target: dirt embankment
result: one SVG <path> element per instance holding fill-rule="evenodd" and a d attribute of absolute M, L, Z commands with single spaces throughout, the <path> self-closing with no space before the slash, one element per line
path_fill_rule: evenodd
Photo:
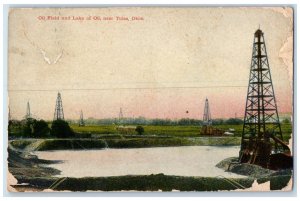
<path fill-rule="evenodd" d="M 238 158 L 236 157 L 233 157 L 225 159 L 217 164 L 216 167 L 223 169 L 226 171 L 231 172 L 242 175 L 244 175 L 257 180 L 258 184 L 270 181 L 270 189 L 272 190 L 276 190 L 284 188 L 288 183 L 292 177 L 292 170 L 288 169 L 280 170 L 276 171 L 264 168 L 260 166 L 251 164 L 242 163 L 238 163 Z"/>
<path fill-rule="evenodd" d="M 22 184 L 28 182 L 23 182 L 24 179 L 33 178 L 46 178 L 50 181 L 54 182 L 56 179 L 51 177 L 54 175 L 60 174 L 60 171 L 53 168 L 46 167 L 43 165 L 60 162 L 58 161 L 50 161 L 38 159 L 35 155 L 31 155 L 29 152 L 17 150 L 13 146 L 9 145 L 8 150 L 8 169 L 10 174 L 17 180 L 17 184 L 14 183 L 9 189 L 13 189 L 17 190 L 22 189 L 40 189 L 40 185 L 38 186 L 34 186 L 29 181 L 27 186 Z M 40 184 L 43 184 L 43 180 L 42 183 Z"/>
<path fill-rule="evenodd" d="M 237 137 L 206 137 L 188 138 L 166 137 L 138 137 L 130 136 L 132 137 L 118 138 L 89 139 L 49 139 L 24 139 L 14 140 L 10 141 L 10 144 L 17 149 L 24 151 L 37 151 L 58 150 L 81 149 L 91 149 L 114 148 L 133 148 L 156 147 L 179 146 L 226 146 L 239 145 L 241 139 Z"/>
<path fill-rule="evenodd" d="M 246 178 L 240 179 L 231 179 L 231 181 L 226 180 L 222 178 L 204 177 L 192 177 L 174 176 L 170 176 L 162 174 L 157 174 L 155 175 L 129 175 L 125 176 L 103 177 L 66 178 L 61 178 L 52 185 L 52 189 L 55 190 L 87 191 L 90 190 L 95 191 L 99 190 L 104 191 L 120 191 L 124 190 L 143 191 L 171 191 L 175 189 L 182 191 L 207 191 L 230 190 L 234 190 L 240 188 L 250 188 L 254 180 Z M 44 188 L 49 187 L 50 182 L 48 182 L 47 178 L 29 178 L 27 179 L 22 179 L 22 182 L 26 183 L 30 183 L 34 185 L 39 185 L 43 184 Z M 237 182 L 240 186 L 236 185 Z"/>

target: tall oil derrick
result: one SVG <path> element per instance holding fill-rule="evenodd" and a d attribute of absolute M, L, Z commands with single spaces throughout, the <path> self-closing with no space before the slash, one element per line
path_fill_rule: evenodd
<path fill-rule="evenodd" d="M 281 129 L 278 114 L 276 102 L 269 65 L 266 47 L 263 33 L 259 28 L 254 35 L 252 58 L 251 63 L 249 81 L 246 103 L 240 154 L 239 159 L 241 163 L 246 163 L 255 164 L 269 168 L 274 165 L 271 160 L 274 159 L 275 155 L 286 153 L 287 155 L 291 155 L 288 148 L 283 141 Z"/>
<path fill-rule="evenodd" d="M 206 97 L 205 104 L 203 118 L 203 125 L 211 125 L 212 123 L 210 110 L 209 105 L 208 99 Z"/>
<path fill-rule="evenodd" d="M 117 123 L 122 124 L 123 122 L 123 115 L 122 108 L 120 108 L 119 115 L 119 122 Z"/>
<path fill-rule="evenodd" d="M 29 119 L 32 118 L 32 115 L 30 111 L 30 105 L 28 100 L 27 105 L 26 112 L 25 119 Z"/>
<path fill-rule="evenodd" d="M 79 124 L 80 128 L 81 126 L 85 126 L 84 120 L 83 117 L 83 113 L 81 109 L 80 117 Z"/>
<path fill-rule="evenodd" d="M 56 98 L 56 103 L 54 115 L 54 120 L 64 120 L 64 115 L 62 102 L 61 95 L 58 91 L 57 100 Z"/>

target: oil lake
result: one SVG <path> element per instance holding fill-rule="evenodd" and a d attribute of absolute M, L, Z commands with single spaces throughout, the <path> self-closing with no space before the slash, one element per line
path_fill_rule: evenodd
<path fill-rule="evenodd" d="M 179 147 L 167 147 L 145 148 L 116 149 L 86 150 L 70 150 L 42 151 L 34 152 L 40 159 L 53 160 L 61 160 L 61 163 L 52 164 L 46 166 L 52 167 L 61 171 L 61 174 L 55 176 L 62 177 L 102 177 L 111 176 L 134 175 L 146 175 L 162 173 L 166 175 L 187 176 L 217 177 L 219 176 L 229 178 L 244 178 L 245 176 L 234 174 L 215 167 L 216 164 L 226 158 L 238 156 L 240 146 L 181 146 Z"/>

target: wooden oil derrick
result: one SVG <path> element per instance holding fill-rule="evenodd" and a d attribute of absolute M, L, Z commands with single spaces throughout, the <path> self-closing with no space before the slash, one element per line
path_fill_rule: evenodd
<path fill-rule="evenodd" d="M 64 115 L 62 102 L 61 95 L 58 91 L 57 100 L 56 98 L 56 103 L 54 115 L 54 120 L 64 120 Z"/>
<path fill-rule="evenodd" d="M 118 124 L 120 125 L 124 123 L 123 120 L 123 113 L 122 108 L 120 108 L 119 115 Z"/>
<path fill-rule="evenodd" d="M 30 109 L 30 104 L 28 100 L 27 105 L 26 113 L 25 118 L 26 119 L 31 119 L 32 117 L 32 115 Z"/>
<path fill-rule="evenodd" d="M 216 128 L 215 129 L 212 125 L 212 122 L 210 110 L 208 99 L 206 97 L 205 104 L 203 118 L 203 124 L 201 130 L 201 135 L 215 136 L 219 136 L 224 134 L 224 131 L 220 129 Z"/>
<path fill-rule="evenodd" d="M 208 99 L 206 97 L 205 104 L 203 118 L 203 125 L 212 125 L 212 122 L 210 110 Z"/>
<path fill-rule="evenodd" d="M 273 87 L 271 75 L 263 32 L 259 28 L 254 35 L 252 58 L 251 63 L 249 81 L 244 118 L 243 130 L 239 157 L 240 163 L 247 163 L 259 165 L 266 168 L 277 169 L 286 166 L 290 166 L 291 159 L 290 156 L 290 151 L 283 141 L 282 133 L 280 124 L 278 114 L 274 90 Z M 280 164 L 277 159 L 281 157 L 285 164 Z"/>
<path fill-rule="evenodd" d="M 82 110 L 81 110 L 79 122 L 79 126 L 81 127 L 85 126 L 85 123 L 83 118 L 83 114 Z"/>

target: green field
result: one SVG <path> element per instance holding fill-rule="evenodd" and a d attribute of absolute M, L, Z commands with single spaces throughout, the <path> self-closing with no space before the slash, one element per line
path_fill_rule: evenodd
<path fill-rule="evenodd" d="M 143 126 L 145 131 L 142 135 L 162 135 L 167 136 L 186 137 L 192 137 L 199 136 L 200 132 L 200 126 L 158 126 L 147 125 Z M 122 132 L 117 131 L 116 127 L 118 126 L 114 125 L 89 125 L 84 127 L 80 127 L 77 125 L 71 125 L 72 129 L 76 132 L 81 133 L 102 134 L 119 134 Z M 138 134 L 134 131 L 130 131 L 126 134 Z"/>
<path fill-rule="evenodd" d="M 179 137 L 195 137 L 200 136 L 200 132 L 201 126 L 160 126 L 146 125 L 144 126 L 143 126 L 145 131 L 142 135 L 155 135 Z M 79 125 L 71 125 L 72 129 L 77 133 L 86 134 L 123 134 L 116 129 L 117 125 L 89 125 L 82 127 L 77 126 Z M 215 127 L 227 131 L 231 128 L 235 129 L 234 136 L 241 136 L 243 127 L 243 125 L 217 125 L 213 127 Z M 288 141 L 290 138 L 292 131 L 292 125 L 290 124 L 281 124 L 281 127 L 283 135 L 284 141 Z M 127 131 L 129 132 L 125 134 L 131 134 L 133 135 L 138 134 L 134 131 Z"/>

